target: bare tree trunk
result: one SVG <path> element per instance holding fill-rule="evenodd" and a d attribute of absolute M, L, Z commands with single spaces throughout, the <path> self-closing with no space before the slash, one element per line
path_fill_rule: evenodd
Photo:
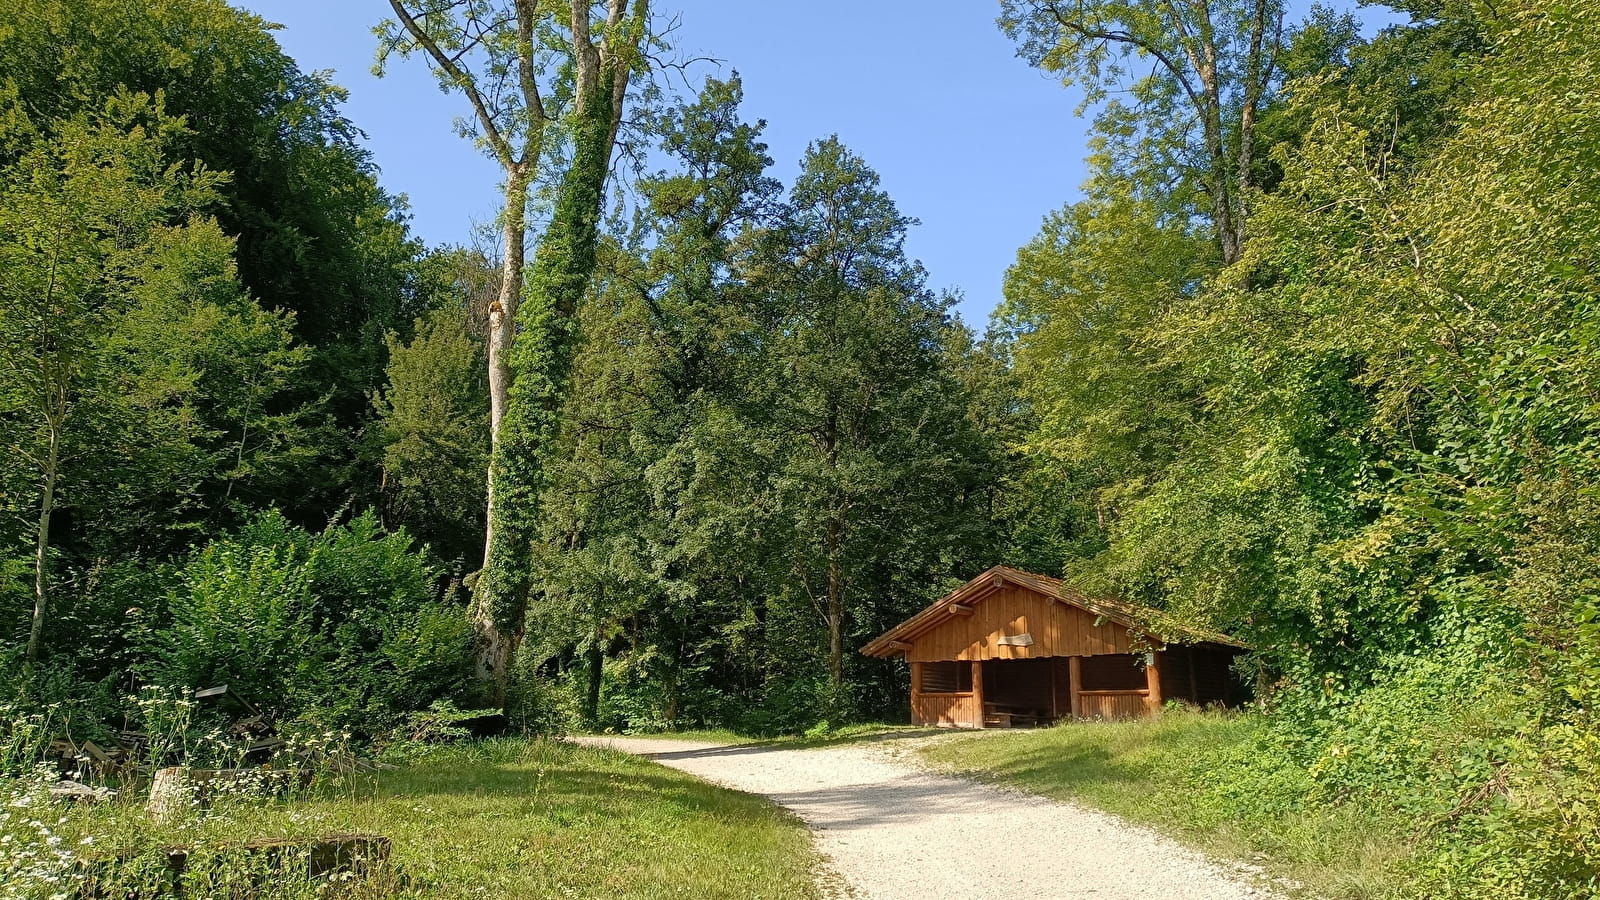
<path fill-rule="evenodd" d="M 49 426 L 49 443 L 45 466 L 40 515 L 36 537 L 35 560 L 34 607 L 26 653 L 26 659 L 31 663 L 37 662 L 42 654 L 43 628 L 48 612 L 48 562 L 49 536 L 59 464 L 59 429 L 53 421 Z"/>
<path fill-rule="evenodd" d="M 1207 111 L 1206 138 L 1211 171 L 1205 186 L 1212 199 L 1215 230 L 1224 265 L 1230 265 L 1240 259 L 1244 250 L 1241 236 L 1243 228 L 1242 218 L 1236 208 L 1236 194 L 1231 181 L 1230 167 L 1221 134 L 1220 109 Z"/>
<path fill-rule="evenodd" d="M 486 513 L 484 563 L 486 569 L 495 550 L 498 495 L 495 474 L 495 449 L 499 447 L 512 377 L 508 359 L 515 339 L 515 318 L 522 291 L 526 235 L 527 165 L 515 163 L 509 165 L 502 229 L 503 245 L 502 273 L 498 298 L 490 307 L 488 322 L 488 369 L 490 396 L 490 419 L 491 459 L 486 476 Z M 472 612 L 473 625 L 480 647 L 477 663 L 477 674 L 481 680 L 494 681 L 500 678 L 513 650 L 507 648 L 507 635 L 503 634 L 483 593 L 476 592 Z"/>
<path fill-rule="evenodd" d="M 525 215 L 528 185 L 525 166 L 517 164 L 508 173 L 502 229 L 503 254 L 501 282 L 497 300 L 490 307 L 488 344 L 491 440 L 497 442 L 501 423 L 504 419 L 511 380 L 508 356 L 514 340 L 514 324 L 522 289 L 525 258 L 526 228 Z"/>
<path fill-rule="evenodd" d="M 588 652 L 588 680 L 584 713 L 586 723 L 592 726 L 598 723 L 598 709 L 601 693 L 603 672 L 604 650 L 598 632 L 593 637 Z"/>
<path fill-rule="evenodd" d="M 1199 18 L 1195 46 L 1187 52 L 1195 68 L 1201 88 L 1196 112 L 1202 118 L 1206 150 L 1211 171 L 1206 188 L 1212 199 L 1216 232 L 1224 264 L 1233 264 L 1242 254 L 1242 245 L 1238 239 L 1239 225 L 1223 126 L 1222 91 L 1217 64 L 1218 53 L 1208 5 L 1203 2 L 1198 7 Z"/>
<path fill-rule="evenodd" d="M 1251 26 L 1250 48 L 1248 52 L 1243 98 L 1240 113 L 1240 127 L 1237 152 L 1237 216 L 1235 224 L 1235 242 L 1241 251 L 1247 239 L 1247 226 L 1250 209 L 1250 196 L 1254 183 L 1254 134 L 1261 101 L 1277 68 L 1277 50 L 1282 40 L 1283 12 L 1279 12 L 1272 41 L 1268 42 L 1269 18 L 1269 0 L 1256 0 Z"/>

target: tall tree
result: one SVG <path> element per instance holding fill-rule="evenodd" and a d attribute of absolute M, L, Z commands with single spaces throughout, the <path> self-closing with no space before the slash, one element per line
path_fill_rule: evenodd
<path fill-rule="evenodd" d="M 415 260 L 421 248 L 408 234 L 402 204 L 382 190 L 356 130 L 338 109 L 345 94 L 322 75 L 304 72 L 280 49 L 264 19 L 218 0 L 183 0 L 146 4 L 112 0 L 40 0 L 26 4 L 0 4 L 0 68 L 12 82 L 35 134 L 0 145 L 0 164 L 11 162 L 33 142 L 58 140 L 54 129 L 81 111 L 93 114 L 120 89 L 161 97 L 167 114 L 188 125 L 163 143 L 170 163 L 197 161 L 229 178 L 216 186 L 217 202 L 206 211 L 233 240 L 238 281 L 262 308 L 288 315 L 296 337 L 310 353 L 295 399 L 318 404 L 331 427 L 305 433 L 295 464 L 238 484 L 225 503 L 207 508 L 221 524 L 238 524 L 221 509 L 270 501 L 300 521 L 321 524 L 327 508 L 365 498 L 376 483 L 356 467 L 361 434 L 372 413 L 367 395 L 382 382 L 386 330 L 405 332 L 419 312 Z"/>
<path fill-rule="evenodd" d="M 725 291 L 730 282 L 728 263 L 732 239 L 775 208 L 782 187 L 763 173 L 770 161 L 758 139 L 761 126 L 742 122 L 737 114 L 742 91 L 737 79 L 708 79 L 697 100 L 666 113 L 657 125 L 662 149 L 679 167 L 641 179 L 638 235 L 645 248 L 632 252 L 614 244 L 604 245 L 594 294 L 580 314 L 584 342 L 575 359 L 574 385 L 562 407 L 560 445 L 556 448 L 546 497 L 542 500 L 538 589 L 546 598 L 538 636 L 547 653 L 558 653 L 574 642 L 586 652 L 588 715 L 598 708 L 603 653 L 624 621 L 632 623 L 629 664 L 646 670 L 659 693 L 661 722 L 671 723 L 682 708 L 680 691 L 695 685 L 679 673 L 694 667 L 700 638 L 711 644 L 716 618 L 719 541 L 709 536 L 715 519 L 699 501 L 707 479 L 734 496 L 738 488 L 713 476 L 724 453 L 704 440 L 703 431 L 734 387 L 728 375 L 738 336 L 749 333 L 749 319 Z"/>
<path fill-rule="evenodd" d="M 555 4 L 529 0 L 389 0 L 396 17 L 377 26 L 381 40 L 375 72 L 381 74 L 391 52 L 404 58 L 424 53 L 443 90 L 461 92 L 472 109 L 472 118 L 457 120 L 459 134 L 474 141 L 500 164 L 505 178 L 501 217 L 501 268 L 498 297 L 488 310 L 487 359 L 491 446 L 499 446 L 512 380 L 511 357 L 523 291 L 529 192 L 546 160 L 545 149 L 561 116 L 561 85 L 541 82 L 562 57 L 552 30 Z M 493 468 L 487 468 L 486 479 L 489 514 L 484 553 L 485 566 L 491 557 L 498 500 Z"/>
<path fill-rule="evenodd" d="M 1105 101 L 1112 90 L 1130 87 L 1139 110 L 1133 113 L 1114 103 L 1103 116 L 1113 132 L 1131 127 L 1148 135 L 1137 152 L 1154 168 L 1190 179 L 1205 194 L 1224 264 L 1239 260 L 1247 238 L 1248 205 L 1260 162 L 1256 146 L 1257 123 L 1279 72 L 1278 58 L 1284 42 L 1284 5 L 1279 0 L 1002 0 L 1001 28 L 1020 45 L 1019 54 L 1038 67 L 1084 89 L 1087 104 Z M 1147 61 L 1155 71 L 1141 77 L 1134 68 Z"/>
<path fill-rule="evenodd" d="M 981 467 L 960 388 L 943 365 L 948 301 L 927 290 L 922 266 L 904 257 L 903 242 L 911 219 L 901 215 L 867 164 L 832 137 L 810 146 L 790 195 L 786 220 L 763 236 L 763 255 L 749 261 L 752 286 L 769 306 L 765 319 L 762 392 L 751 397 L 765 409 L 751 411 L 780 449 L 771 476 L 785 519 L 794 522 L 788 575 L 790 596 L 816 609 L 823 626 L 829 697 L 825 705 L 846 713 L 846 640 L 870 630 L 921 599 L 896 588 L 902 576 L 936 579 L 958 564 L 950 553 L 971 537 L 960 526 Z"/>
<path fill-rule="evenodd" d="M 644 67 L 649 30 L 649 0 L 607 0 L 601 20 L 591 21 L 592 3 L 572 0 L 568 19 L 574 103 L 568 122 L 572 156 L 558 184 L 552 217 L 539 246 L 518 320 L 523 336 L 513 348 L 513 383 L 509 392 L 504 432 L 491 460 L 492 479 L 501 484 L 507 501 L 491 504 L 485 571 L 474 594 L 481 649 L 479 675 L 502 686 L 524 631 L 531 581 L 531 552 L 545 454 L 559 427 L 559 407 L 566 390 L 575 343 L 576 312 L 594 271 L 606 185 L 632 76 Z"/>
<path fill-rule="evenodd" d="M 528 595 L 532 521 L 539 488 L 539 455 L 554 433 L 554 419 L 570 366 L 572 320 L 593 268 L 604 190 L 632 74 L 641 67 L 648 30 L 648 0 L 608 0 L 596 22 L 593 2 L 573 0 L 568 7 L 532 0 L 390 0 L 397 20 L 380 26 L 379 66 L 389 53 L 425 53 L 445 89 L 463 92 L 474 112 L 462 133 L 481 141 L 506 172 L 501 297 L 490 309 L 488 349 L 492 455 L 487 477 L 488 512 L 483 569 L 475 593 L 475 617 L 480 643 L 479 674 L 502 694 L 509 663 L 522 636 Z M 528 283 L 524 285 L 526 210 L 529 188 L 539 177 L 551 131 L 559 126 L 570 147 L 570 163 L 554 180 L 555 206 Z"/>

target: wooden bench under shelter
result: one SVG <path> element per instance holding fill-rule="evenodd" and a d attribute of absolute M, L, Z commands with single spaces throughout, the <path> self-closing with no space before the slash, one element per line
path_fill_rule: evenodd
<path fill-rule="evenodd" d="M 1235 698 L 1231 661 L 1248 648 L 1228 636 L 1178 625 L 1156 610 L 1122 601 L 1089 598 L 1057 579 L 996 565 L 864 646 L 861 653 L 877 658 L 905 657 L 911 668 L 911 717 L 913 724 L 982 728 L 1044 725 L 1068 717 L 1080 719 L 1125 719 L 1154 714 L 1167 699 L 1229 706 Z"/>

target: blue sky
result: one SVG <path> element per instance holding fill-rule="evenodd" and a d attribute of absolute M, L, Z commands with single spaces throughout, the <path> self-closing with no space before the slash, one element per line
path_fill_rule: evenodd
<path fill-rule="evenodd" d="M 966 295 L 960 309 L 966 321 L 981 328 L 1000 296 L 1003 272 L 1046 213 L 1073 198 L 1084 177 L 1085 123 L 1071 115 L 1077 100 L 1054 82 L 1026 66 L 994 25 L 998 3 L 839 2 L 775 3 L 716 0 L 656 0 L 658 8 L 682 15 L 674 43 L 685 56 L 716 56 L 721 65 L 701 64 L 692 80 L 737 69 L 745 84 L 745 116 L 768 120 L 766 137 L 776 176 L 789 181 L 809 141 L 834 133 L 878 171 L 903 213 L 922 220 L 908 240 L 909 254 L 924 261 L 934 288 L 959 288 Z M 498 168 L 450 130 L 451 121 L 466 108 L 459 97 L 441 94 L 419 58 L 393 65 L 382 80 L 369 75 L 375 42 L 369 30 L 389 8 L 380 0 L 244 0 L 241 5 L 284 27 L 276 37 L 305 70 L 333 69 L 334 81 L 351 92 L 344 111 L 365 132 L 386 189 L 409 197 L 417 233 L 430 243 L 463 242 L 475 224 L 493 220 L 497 207 Z"/>
<path fill-rule="evenodd" d="M 907 0 L 817 0 L 779 3 L 720 0 L 655 0 L 657 9 L 681 16 L 673 43 L 685 57 L 714 56 L 721 64 L 701 64 L 690 80 L 738 70 L 744 81 L 746 118 L 768 120 L 766 135 L 777 176 L 789 182 L 809 141 L 834 133 L 878 171 L 902 213 L 922 220 L 909 237 L 907 250 L 927 267 L 932 287 L 960 290 L 962 317 L 980 329 L 999 300 L 1004 271 L 1047 213 L 1076 198 L 1085 173 L 1087 123 L 1073 115 L 1079 98 L 1015 57 L 1014 48 L 993 23 L 999 7 L 993 0 L 938 2 Z M 369 29 L 389 11 L 383 0 L 245 0 L 241 5 L 284 27 L 276 37 L 305 70 L 333 69 L 333 80 L 350 91 L 346 114 L 365 132 L 386 189 L 410 198 L 416 232 L 431 244 L 466 242 L 475 225 L 492 221 L 497 207 L 498 168 L 450 130 L 452 120 L 466 109 L 461 97 L 442 94 L 419 58 L 394 64 L 381 81 L 369 73 L 375 42 Z"/>

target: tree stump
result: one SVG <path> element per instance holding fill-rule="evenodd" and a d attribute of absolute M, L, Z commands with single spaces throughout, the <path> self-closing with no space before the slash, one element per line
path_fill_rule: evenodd
<path fill-rule="evenodd" d="M 231 769 L 189 769 L 185 767 L 167 767 L 155 772 L 146 809 L 151 816 L 161 821 L 170 821 L 206 809 L 219 794 L 231 793 L 242 796 L 268 796 L 282 793 L 295 786 L 304 786 L 310 783 L 313 773 L 308 770 Z"/>
<path fill-rule="evenodd" d="M 157 770 L 154 774 L 146 810 L 151 817 L 159 821 L 168 822 L 186 817 L 200 809 L 198 787 L 190 776 L 190 770 L 184 767 L 168 767 Z"/>

